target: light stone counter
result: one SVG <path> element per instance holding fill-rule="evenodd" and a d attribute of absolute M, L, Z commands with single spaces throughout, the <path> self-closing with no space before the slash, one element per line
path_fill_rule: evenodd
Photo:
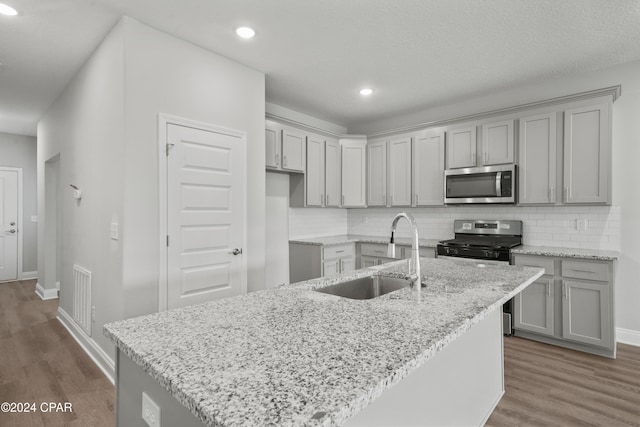
<path fill-rule="evenodd" d="M 355 235 L 338 235 L 334 236 L 329 236 L 298 239 L 293 239 L 288 242 L 293 243 L 326 246 L 347 243 L 371 243 L 388 244 L 390 236 L 377 236 Z M 434 239 L 419 239 L 419 243 L 420 247 L 431 248 L 435 248 L 440 240 Z M 411 238 L 395 237 L 395 243 L 399 245 L 411 245 Z"/>
<path fill-rule="evenodd" d="M 522 245 L 511 249 L 511 254 L 519 254 L 534 255 L 556 257 L 575 258 L 610 261 L 619 259 L 619 252 L 616 251 L 574 248 L 559 247 L 541 246 Z"/>
<path fill-rule="evenodd" d="M 353 278 L 379 274 L 405 276 L 407 261 L 397 261 L 377 270 L 363 269 L 329 279 L 322 278 L 104 325 L 104 332 L 122 352 L 206 425 L 227 426 L 303 425 L 308 426 L 340 425 L 415 370 L 543 274 L 540 268 L 499 265 L 477 266 L 473 263 L 450 260 L 421 258 L 423 287 L 420 301 L 409 287 L 371 300 L 353 300 L 316 292 L 315 289 Z"/>

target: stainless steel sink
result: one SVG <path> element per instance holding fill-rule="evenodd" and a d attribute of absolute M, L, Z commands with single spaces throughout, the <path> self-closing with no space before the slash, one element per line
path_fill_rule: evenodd
<path fill-rule="evenodd" d="M 340 283 L 322 288 L 316 289 L 316 291 L 333 295 L 354 299 L 371 299 L 409 286 L 410 282 L 408 280 L 378 275 L 374 275 Z"/>

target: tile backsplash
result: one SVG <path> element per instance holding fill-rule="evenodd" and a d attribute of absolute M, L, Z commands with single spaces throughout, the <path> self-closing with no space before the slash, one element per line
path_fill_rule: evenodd
<path fill-rule="evenodd" d="M 404 210 L 414 216 L 418 224 L 421 238 L 444 240 L 453 237 L 453 219 L 506 219 L 523 221 L 523 242 L 528 245 L 613 250 L 620 250 L 621 216 L 619 206 L 606 206 L 500 207 L 486 206 L 466 207 L 449 206 L 433 208 L 408 208 Z M 388 234 L 393 216 L 402 209 L 398 208 L 337 209 L 309 208 L 289 208 L 289 239 L 348 234 L 384 236 Z M 409 229 L 405 222 L 401 221 L 396 232 L 398 236 L 409 237 Z M 577 219 L 586 220 L 586 230 L 577 230 Z"/>
<path fill-rule="evenodd" d="M 295 239 L 324 236 L 348 234 L 347 226 L 348 224 L 348 210 L 344 209 L 318 208 L 289 208 L 289 239 Z"/>
<path fill-rule="evenodd" d="M 406 208 L 405 211 L 413 215 L 418 223 L 420 237 L 441 240 L 453 237 L 453 219 L 476 219 L 493 220 L 506 219 L 523 221 L 523 243 L 529 245 L 614 250 L 620 250 L 620 208 L 616 206 L 596 206 L 570 207 L 566 206 L 550 207 L 491 207 L 487 206 L 467 207 L 458 207 L 449 206 L 440 208 Z M 381 208 L 383 209 L 350 209 L 348 215 L 348 234 L 383 235 L 388 234 L 393 216 L 402 209 Z M 409 228 L 403 222 L 398 225 L 397 236 L 409 237 Z M 586 220 L 586 229 L 577 230 L 577 219 Z"/>

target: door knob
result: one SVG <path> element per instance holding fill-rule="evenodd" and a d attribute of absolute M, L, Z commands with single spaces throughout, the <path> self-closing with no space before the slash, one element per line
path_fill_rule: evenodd
<path fill-rule="evenodd" d="M 242 249 L 236 248 L 231 252 L 229 253 L 236 256 L 243 253 Z"/>
<path fill-rule="evenodd" d="M 14 226 L 17 224 L 15 222 L 11 222 L 10 225 L 10 226 Z"/>
<path fill-rule="evenodd" d="M 9 233 L 13 233 L 12 234 L 16 232 L 16 230 L 15 229 L 11 229 L 10 231 L 9 229 Z"/>

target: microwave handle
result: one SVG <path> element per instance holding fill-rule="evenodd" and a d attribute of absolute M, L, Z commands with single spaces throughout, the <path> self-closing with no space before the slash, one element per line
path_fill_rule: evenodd
<path fill-rule="evenodd" d="M 502 179 L 502 172 L 500 171 L 499 170 L 496 174 L 496 196 L 498 197 L 502 197 L 501 183 Z"/>

